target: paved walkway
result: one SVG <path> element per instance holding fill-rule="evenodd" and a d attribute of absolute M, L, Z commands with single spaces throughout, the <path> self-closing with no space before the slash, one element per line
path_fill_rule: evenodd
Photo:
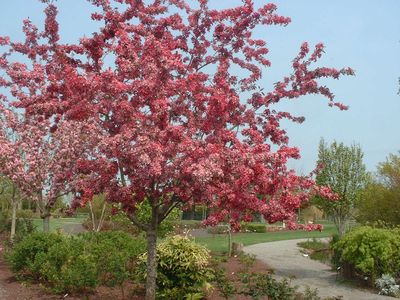
<path fill-rule="evenodd" d="M 275 272 L 275 277 L 295 277 L 292 281 L 293 285 L 297 285 L 303 288 L 308 285 L 313 289 L 317 288 L 321 297 L 343 296 L 343 300 L 387 300 L 396 298 L 374 294 L 360 289 L 349 287 L 336 281 L 336 273 L 332 271 L 329 266 L 319 262 L 303 256 L 297 243 L 305 239 L 299 240 L 291 240 L 272 242 L 253 245 L 245 247 L 244 250 L 247 253 L 256 255 L 256 257 L 269 265 Z"/>

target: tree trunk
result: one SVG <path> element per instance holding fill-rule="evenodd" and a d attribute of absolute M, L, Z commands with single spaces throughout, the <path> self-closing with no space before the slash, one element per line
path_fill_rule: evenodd
<path fill-rule="evenodd" d="M 346 223 L 344 219 L 343 219 L 339 216 L 334 216 L 334 221 L 336 228 L 337 228 L 339 237 L 341 237 L 345 234 L 346 228 Z"/>
<path fill-rule="evenodd" d="M 96 231 L 96 226 L 95 217 L 92 204 L 91 202 L 92 200 L 88 202 L 88 203 L 90 210 L 91 217 L 92 223 L 92 231 Z"/>
<path fill-rule="evenodd" d="M 157 272 L 156 249 L 156 245 L 157 239 L 156 230 L 151 229 L 146 232 L 147 240 L 147 267 L 146 290 L 146 295 L 145 300 L 154 300 L 156 295 L 156 280 Z"/>
<path fill-rule="evenodd" d="M 43 221 L 43 232 L 50 232 L 50 215 L 51 217 L 50 209 L 46 207 L 45 207 L 42 215 Z"/>
<path fill-rule="evenodd" d="M 17 208 L 17 204 L 14 198 L 12 201 L 12 213 L 11 224 L 11 228 L 10 239 L 11 243 L 13 243 L 16 231 L 16 220 L 17 220 L 16 216 Z"/>
<path fill-rule="evenodd" d="M 103 225 L 105 217 L 106 203 L 105 201 L 104 201 L 102 209 L 101 216 L 100 216 L 96 230 L 96 232 L 100 232 L 101 229 Z"/>
<path fill-rule="evenodd" d="M 50 230 L 50 214 L 46 214 L 43 219 L 43 232 L 49 232 Z"/>
<path fill-rule="evenodd" d="M 12 204 L 12 213 L 11 224 L 11 228 L 10 239 L 11 243 L 13 243 L 16 231 L 16 225 L 17 217 L 16 219 L 17 206 L 17 202 L 15 198 L 15 195 L 16 189 L 14 185 L 12 187 L 12 196 L 11 200 Z"/>
<path fill-rule="evenodd" d="M 342 220 L 339 224 L 338 228 L 339 236 L 341 237 L 345 234 L 346 230 L 346 223 Z"/>
<path fill-rule="evenodd" d="M 190 214 L 190 219 L 193 220 L 195 219 L 195 216 L 196 206 L 194 203 Z"/>
<path fill-rule="evenodd" d="M 232 255 L 232 238 L 231 227 L 229 224 L 228 227 L 229 225 L 228 230 L 228 257 L 231 257 Z"/>

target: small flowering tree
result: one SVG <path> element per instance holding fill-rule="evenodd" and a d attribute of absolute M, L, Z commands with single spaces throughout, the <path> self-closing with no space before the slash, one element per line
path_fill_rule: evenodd
<path fill-rule="evenodd" d="M 58 197 L 66 194 L 71 191 L 71 185 L 74 181 L 74 162 L 86 155 L 89 144 L 92 139 L 93 130 L 86 122 L 63 122 L 57 131 L 49 132 L 49 120 L 27 119 L 0 104 L 0 172 L 8 177 L 13 183 L 25 197 L 35 202 L 43 220 L 43 230 L 48 232 L 50 212 Z"/>
<path fill-rule="evenodd" d="M 96 194 L 103 193 L 108 201 L 118 203 L 133 223 L 145 231 L 148 240 L 146 299 L 154 299 L 156 284 L 156 233 L 160 224 L 176 206 L 185 210 L 198 203 L 205 204 L 212 210 L 205 224 L 214 225 L 227 218 L 233 228 L 237 228 L 239 220 L 250 220 L 254 212 L 260 212 L 269 223 L 287 219 L 291 228 L 295 228 L 294 220 L 295 212 L 315 189 L 314 181 L 309 177 L 298 176 L 286 166 L 289 159 L 297 159 L 301 156 L 297 148 L 288 146 L 288 136 L 279 124 L 284 118 L 300 124 L 305 119 L 273 109 L 276 103 L 310 94 L 317 94 L 327 98 L 330 106 L 346 107 L 335 100 L 329 88 L 318 83 L 321 78 L 338 78 L 342 75 L 353 75 L 351 68 L 339 69 L 312 66 L 322 55 L 325 46 L 318 44 L 312 49 L 304 42 L 292 64 L 292 72 L 274 85 L 271 91 L 265 93 L 259 85 L 263 73 L 270 64 L 266 41 L 252 37 L 255 26 L 288 25 L 290 18 L 277 15 L 275 4 L 267 4 L 257 9 L 251 0 L 244 0 L 242 6 L 220 10 L 210 9 L 206 0 L 189 2 L 182 0 L 145 1 L 119 0 L 89 0 L 97 8 L 91 19 L 101 22 L 99 30 L 75 44 L 64 44 L 60 41 L 56 6 L 51 3 L 46 6 L 45 30 L 41 32 L 27 20 L 24 24 L 25 43 L 14 43 L 5 37 L 0 40 L 2 45 L 11 49 L 3 54 L 0 65 L 10 77 L 4 76 L 0 85 L 11 90 L 16 99 L 15 106 L 25 109 L 25 114 L 40 116 L 50 120 L 55 115 L 61 115 L 67 120 L 84 121 L 92 118 L 102 129 L 98 143 L 90 158 L 76 161 L 76 171 L 83 174 L 76 186 L 76 206 L 82 205 Z M 139 204 L 146 200 L 151 208 L 151 218 L 145 222 L 138 219 L 136 213 Z M 8 56 L 16 53 L 24 55 L 32 64 L 11 63 Z M 34 87 L 40 85 L 40 93 L 26 94 L 26 86 Z M 321 192 L 330 193 L 328 189 L 320 188 Z"/>

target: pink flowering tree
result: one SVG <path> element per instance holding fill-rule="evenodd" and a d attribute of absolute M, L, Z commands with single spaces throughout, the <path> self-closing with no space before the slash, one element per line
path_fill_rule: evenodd
<path fill-rule="evenodd" d="M 84 174 L 76 185 L 76 206 L 81 206 L 95 194 L 104 193 L 108 201 L 116 203 L 126 212 L 131 221 L 146 232 L 148 244 L 146 299 L 154 299 L 156 283 L 156 235 L 159 225 L 176 206 L 185 210 L 198 203 L 207 205 L 212 211 L 205 223 L 214 225 L 226 218 L 235 229 L 240 220 L 250 220 L 254 212 L 261 213 L 268 222 L 287 220 L 294 229 L 295 211 L 308 200 L 311 193 L 317 191 L 311 177 L 299 176 L 287 167 L 288 160 L 300 158 L 299 149 L 288 146 L 288 136 L 280 124 L 284 118 L 301 124 L 305 118 L 273 109 L 276 103 L 314 93 L 327 99 L 328 104 L 343 109 L 347 108 L 336 100 L 329 88 L 319 83 L 319 79 L 330 78 L 337 79 L 343 75 L 354 75 L 350 68 L 338 69 L 313 66 L 325 51 L 322 43 L 311 47 L 304 42 L 293 61 L 291 73 L 275 84 L 271 91 L 265 92 L 259 86 L 263 84 L 262 76 L 270 65 L 266 41 L 252 37 L 255 26 L 288 25 L 291 19 L 278 15 L 274 3 L 255 8 L 252 0 L 244 0 L 242 6 L 220 10 L 210 9 L 206 0 L 191 1 L 179 0 L 148 1 L 116 0 L 89 0 L 96 8 L 91 18 L 99 22 L 98 31 L 74 44 L 64 44 L 60 39 L 56 5 L 49 3 L 46 8 L 45 30 L 41 32 L 27 20 L 24 24 L 26 42 L 14 43 L 5 37 L 0 40 L 1 44 L 10 50 L 1 57 L 0 65 L 12 79 L 0 82 L 3 87 L 10 88 L 16 99 L 14 106 L 25 109 L 27 115 L 40 115 L 57 125 L 54 115 L 60 115 L 67 120 L 83 121 L 92 118 L 102 129 L 96 149 L 89 159 L 79 159 L 74 170 Z M 151 219 L 147 222 L 140 221 L 136 215 L 137 205 L 147 200 L 151 207 Z M 11 63 L 9 57 L 14 53 L 23 54 L 32 64 Z M 35 85 L 41 92 L 28 95 L 26 89 Z M 321 188 L 320 193 L 329 194 L 329 190 Z"/>
<path fill-rule="evenodd" d="M 43 228 L 44 232 L 49 232 L 49 218 L 51 214 L 51 209 L 58 198 L 73 191 L 74 175 L 75 161 L 86 156 L 92 138 L 93 128 L 86 122 L 77 122 L 73 121 L 63 122 L 56 132 L 49 132 L 49 120 L 40 120 L 33 118 L 27 119 L 0 104 L 0 173 L 8 177 L 16 188 L 28 199 L 35 202 L 43 221 Z"/>

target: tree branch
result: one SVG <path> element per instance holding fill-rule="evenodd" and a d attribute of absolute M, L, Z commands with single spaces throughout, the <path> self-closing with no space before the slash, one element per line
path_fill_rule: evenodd
<path fill-rule="evenodd" d="M 144 231 L 148 231 L 150 228 L 151 227 L 147 224 L 144 224 L 139 221 L 134 214 L 128 214 L 128 218 L 132 221 L 132 223 L 142 230 Z"/>

